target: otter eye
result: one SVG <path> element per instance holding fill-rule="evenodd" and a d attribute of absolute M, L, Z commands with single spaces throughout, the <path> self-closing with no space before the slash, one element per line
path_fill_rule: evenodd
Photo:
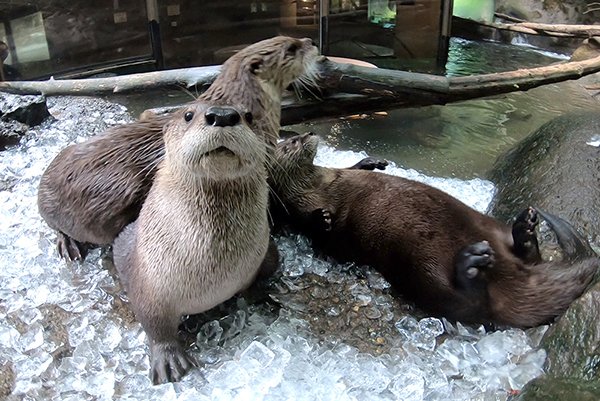
<path fill-rule="evenodd" d="M 291 44 L 286 50 L 286 54 L 289 55 L 294 56 L 298 48 L 297 44 L 293 43 L 295 44 Z"/>
<path fill-rule="evenodd" d="M 194 115 L 194 113 L 190 111 L 189 111 L 184 114 L 184 120 L 187 122 L 191 121 Z"/>
<path fill-rule="evenodd" d="M 252 124 L 253 118 L 253 117 L 252 113 L 248 112 L 244 114 L 244 117 L 246 121 L 248 124 Z"/>

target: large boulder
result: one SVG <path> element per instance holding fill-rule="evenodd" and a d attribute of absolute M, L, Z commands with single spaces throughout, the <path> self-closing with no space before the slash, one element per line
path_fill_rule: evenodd
<path fill-rule="evenodd" d="M 544 400 L 563 401 L 593 401 L 600 400 L 600 283 L 597 283 L 571 305 L 567 311 L 548 331 L 542 341 L 541 346 L 547 350 L 547 357 L 544 369 L 546 373 L 543 377 L 536 379 L 527 384 L 515 401 L 540 401 Z"/>
<path fill-rule="evenodd" d="M 497 184 L 498 191 L 493 200 L 490 213 L 507 221 L 526 205 L 534 205 L 567 219 L 598 246 L 600 233 L 600 218 L 598 214 L 600 202 L 600 111 L 559 116 L 545 124 L 511 150 L 498 159 L 489 177 Z M 515 400 L 524 401 L 549 400 L 563 401 L 600 400 L 600 282 L 598 273 L 593 285 L 555 322 L 544 336 L 541 345 L 547 352 L 545 376 L 529 382 Z"/>
<path fill-rule="evenodd" d="M 593 244 L 598 245 L 600 236 L 600 147 L 600 111 L 564 115 L 549 121 L 507 153 L 499 157 L 490 174 L 490 178 L 497 186 L 498 191 L 492 201 L 489 212 L 499 219 L 508 221 L 527 205 L 533 205 L 565 218 L 573 224 L 589 238 Z"/>

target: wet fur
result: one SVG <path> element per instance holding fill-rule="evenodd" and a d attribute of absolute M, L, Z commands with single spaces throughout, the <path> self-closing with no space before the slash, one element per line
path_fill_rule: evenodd
<path fill-rule="evenodd" d="M 268 191 L 266 179 L 266 153 L 263 138 L 255 134 L 245 122 L 231 127 L 213 127 L 204 122 L 205 104 L 197 103 L 176 114 L 165 128 L 166 154 L 137 220 L 126 228 L 116 239 L 113 246 L 115 265 L 124 283 L 133 309 L 149 338 L 151 353 L 151 375 L 154 383 L 178 380 L 195 364 L 177 341 L 177 329 L 182 316 L 203 312 L 219 304 L 250 285 L 258 273 L 269 246 L 269 225 L 267 217 Z M 221 146 L 231 149 L 231 155 L 206 155 Z M 195 114 L 190 122 L 185 121 L 184 114 L 191 111 Z"/>
<path fill-rule="evenodd" d="M 492 323 L 523 327 L 535 326 L 547 322 L 564 311 L 586 288 L 598 266 L 598 257 L 589 257 L 571 263 L 532 263 L 515 255 L 510 227 L 476 211 L 442 191 L 421 183 L 395 176 L 360 170 L 326 168 L 312 165 L 317 143 L 298 136 L 280 143 L 276 150 L 277 162 L 270 172 L 270 183 L 276 195 L 272 201 L 280 206 L 273 215 L 283 216 L 310 236 L 318 247 L 340 260 L 367 264 L 376 268 L 400 291 L 430 313 L 465 322 Z M 478 277 L 481 287 L 460 288 L 456 280 L 455 267 L 458 253 L 470 244 L 487 240 L 495 253 L 493 266 Z M 315 210 L 329 210 L 332 220 L 331 231 L 320 230 L 315 223 Z"/>
<path fill-rule="evenodd" d="M 81 248 L 81 242 L 101 245 L 110 244 L 121 230 L 136 218 L 152 182 L 157 166 L 164 154 L 162 131 L 165 122 L 172 116 L 150 116 L 141 121 L 109 129 L 104 133 L 85 142 L 71 145 L 63 150 L 51 163 L 42 176 L 38 192 L 38 205 L 40 213 L 49 226 L 59 232 L 59 252 L 78 258 L 76 249 L 74 253 L 61 249 L 65 241 L 67 248 Z M 277 139 L 280 126 L 281 94 L 292 81 L 297 80 L 301 85 L 309 81 L 315 82 L 315 64 L 318 52 L 309 39 L 298 39 L 280 36 L 262 41 L 247 47 L 231 57 L 223 64 L 221 72 L 215 81 L 197 102 L 209 101 L 213 104 L 226 104 L 238 107 L 242 113 L 252 113 L 253 120 L 249 127 L 264 140 L 270 155 Z M 295 52 L 290 51 L 290 47 L 295 47 Z"/>

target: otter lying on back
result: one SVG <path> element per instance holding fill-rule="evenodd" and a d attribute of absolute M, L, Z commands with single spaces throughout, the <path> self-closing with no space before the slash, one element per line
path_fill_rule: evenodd
<path fill-rule="evenodd" d="M 280 142 L 276 149 L 276 160 L 269 173 L 271 186 L 275 193 L 272 202 L 280 204 L 280 212 L 312 238 L 317 247 L 341 260 L 371 265 L 380 271 L 392 285 L 428 312 L 465 322 L 494 323 L 522 327 L 534 326 L 547 322 L 564 311 L 573 300 L 583 292 L 598 267 L 599 258 L 589 257 L 568 266 L 564 263 L 541 263 L 534 228 L 538 221 L 536 209 L 529 208 L 518 217 L 512 228 L 474 210 L 442 191 L 421 183 L 395 176 L 358 170 L 317 167 L 313 163 L 319 139 L 310 133 Z M 550 215 L 546 220 L 558 227 L 564 222 Z"/>
<path fill-rule="evenodd" d="M 58 232 L 58 251 L 61 256 L 71 259 L 82 259 L 85 255 L 87 244 L 103 245 L 110 244 L 121 230 L 136 218 L 153 180 L 157 165 L 164 155 L 162 128 L 172 116 L 152 116 L 134 123 L 115 127 L 82 143 L 70 145 L 59 153 L 45 171 L 41 179 L 38 192 L 38 205 L 40 213 L 49 226 Z M 277 140 L 280 126 L 281 98 L 283 91 L 292 83 L 298 81 L 314 81 L 318 51 L 310 39 L 301 39 L 279 36 L 246 47 L 231 57 L 224 63 L 216 80 L 198 100 L 235 105 L 254 117 L 249 127 L 264 141 L 267 148 L 272 150 Z"/>

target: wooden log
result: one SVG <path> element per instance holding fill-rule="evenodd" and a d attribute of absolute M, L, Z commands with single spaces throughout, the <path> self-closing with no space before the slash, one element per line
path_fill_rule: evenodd
<path fill-rule="evenodd" d="M 460 77 L 448 77 L 336 63 L 328 60 L 322 60 L 320 74 L 322 78 L 320 99 L 296 100 L 286 100 L 284 104 L 285 123 L 297 122 L 324 117 L 332 117 L 397 108 L 440 104 L 531 89 L 543 85 L 577 78 L 600 71 L 600 56 L 582 61 L 558 63 L 548 66 L 497 73 Z M 219 67 L 200 67 L 188 69 L 137 74 L 131 76 L 82 80 L 31 82 L 0 82 L 0 90 L 10 89 L 12 93 L 97 94 L 96 90 L 118 92 L 129 90 L 139 90 L 180 83 L 186 85 L 209 84 L 216 76 Z"/>
<path fill-rule="evenodd" d="M 442 104 L 448 102 L 525 90 L 551 83 L 574 79 L 600 71 L 600 56 L 582 61 L 559 63 L 547 66 L 496 73 L 459 77 L 448 77 L 389 70 L 367 68 L 358 66 L 328 62 L 323 63 L 326 70 L 322 74 L 325 78 L 322 86 L 333 92 L 353 93 L 373 97 L 412 97 L 412 101 L 415 105 L 432 104 Z"/>
<path fill-rule="evenodd" d="M 471 21 L 469 22 L 476 24 L 502 30 L 506 30 L 521 33 L 532 35 L 540 35 L 560 37 L 579 37 L 586 38 L 600 35 L 600 25 L 549 24 L 541 23 L 536 23 L 519 20 L 518 19 L 500 14 L 496 14 L 499 18 L 515 21 L 511 23 L 493 22 Z"/>
<path fill-rule="evenodd" d="M 220 70 L 220 65 L 212 66 L 198 67 L 140 73 L 120 76 L 103 78 L 73 79 L 57 80 L 51 79 L 44 81 L 10 81 L 0 82 L 0 91 L 16 94 L 70 95 L 97 95 L 111 93 L 122 93 L 136 91 L 142 91 L 161 87 L 178 86 L 190 87 L 196 85 L 210 84 L 217 76 Z"/>

